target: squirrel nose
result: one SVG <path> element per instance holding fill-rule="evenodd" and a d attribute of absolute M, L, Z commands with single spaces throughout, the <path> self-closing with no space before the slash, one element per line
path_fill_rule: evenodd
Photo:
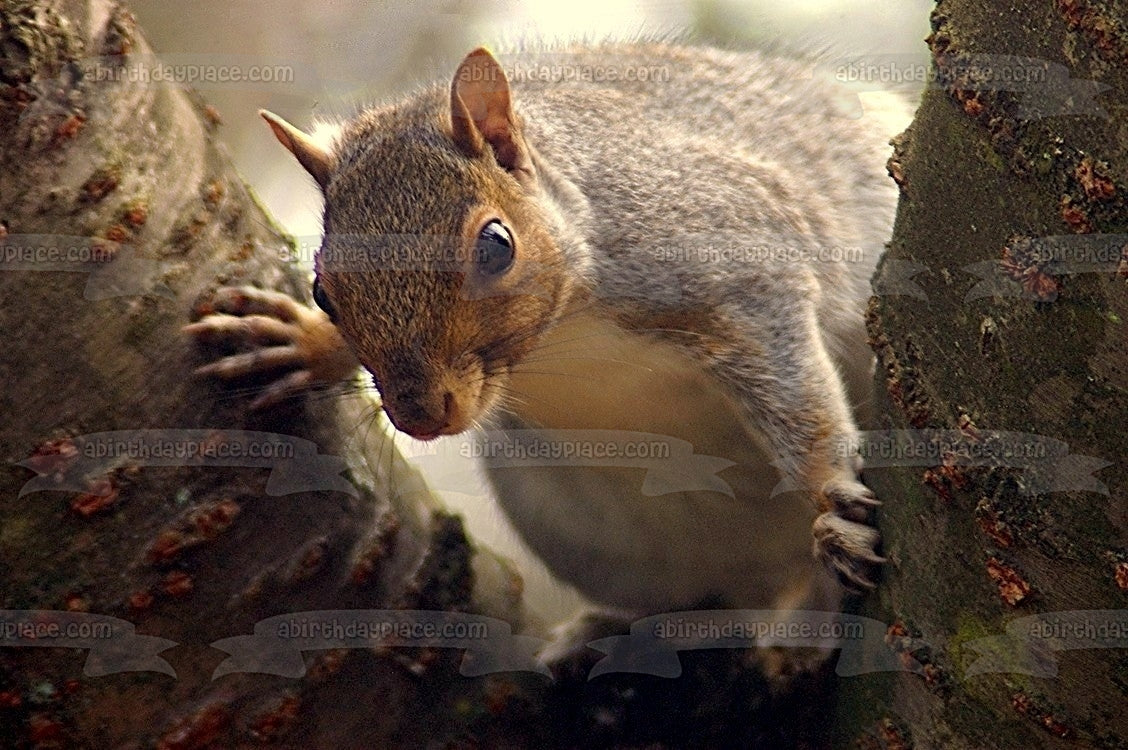
<path fill-rule="evenodd" d="M 398 399 L 390 403 L 385 400 L 385 409 L 393 423 L 398 429 L 417 439 L 429 440 L 439 436 L 443 430 L 450 426 L 454 409 L 454 394 L 448 390 L 444 392 L 441 398 L 410 398 Z"/>

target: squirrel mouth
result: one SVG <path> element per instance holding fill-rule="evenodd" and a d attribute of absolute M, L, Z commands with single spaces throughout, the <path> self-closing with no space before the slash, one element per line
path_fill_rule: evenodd
<path fill-rule="evenodd" d="M 444 433 L 440 430 L 430 432 L 408 433 L 413 439 L 424 441 L 430 441 L 439 437 Z"/>

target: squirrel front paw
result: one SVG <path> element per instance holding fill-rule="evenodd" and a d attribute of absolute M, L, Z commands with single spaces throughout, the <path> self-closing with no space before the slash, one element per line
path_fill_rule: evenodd
<path fill-rule="evenodd" d="M 885 558 L 876 554 L 875 549 L 880 540 L 880 533 L 866 522 L 872 510 L 881 504 L 870 490 L 857 480 L 831 481 L 822 491 L 832 509 L 818 516 L 813 523 L 814 554 L 839 580 L 847 589 L 856 592 L 876 587 L 870 577 L 875 567 L 885 562 Z"/>
<path fill-rule="evenodd" d="M 278 371 L 282 374 L 265 388 L 251 403 L 252 410 L 268 407 L 311 387 L 336 383 L 348 378 L 358 367 L 357 360 L 327 315 L 320 310 L 302 304 L 286 294 L 250 287 L 223 287 L 195 307 L 194 316 L 200 318 L 182 329 L 205 344 L 225 344 L 236 349 L 251 349 L 222 357 L 195 370 L 196 375 L 221 377 L 226 380 Z"/>

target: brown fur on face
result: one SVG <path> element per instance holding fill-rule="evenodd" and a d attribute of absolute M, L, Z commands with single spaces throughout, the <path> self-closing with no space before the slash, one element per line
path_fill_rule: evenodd
<path fill-rule="evenodd" d="M 490 151 L 474 157 L 455 147 L 440 90 L 410 105 L 366 113 L 344 136 L 333 175 L 326 187 L 325 238 L 316 262 L 319 282 L 337 314 L 337 325 L 363 365 L 374 375 L 392 423 L 413 436 L 463 432 L 501 398 L 510 369 L 534 346 L 540 333 L 556 318 L 568 295 L 562 257 L 528 188 L 500 167 Z M 509 270 L 493 279 L 480 274 L 474 262 L 474 245 L 483 226 L 493 218 L 502 221 L 513 238 L 515 262 Z M 449 425 L 435 431 L 444 409 L 449 409 Z"/>

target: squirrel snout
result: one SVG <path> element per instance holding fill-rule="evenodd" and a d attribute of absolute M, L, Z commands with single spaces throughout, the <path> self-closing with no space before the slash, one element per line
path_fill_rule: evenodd
<path fill-rule="evenodd" d="M 417 439 L 430 440 L 443 435 L 455 434 L 462 431 L 462 411 L 456 403 L 455 395 L 449 390 L 441 390 L 426 394 L 416 394 L 389 399 L 384 397 L 384 408 L 390 419 L 397 429 Z"/>

